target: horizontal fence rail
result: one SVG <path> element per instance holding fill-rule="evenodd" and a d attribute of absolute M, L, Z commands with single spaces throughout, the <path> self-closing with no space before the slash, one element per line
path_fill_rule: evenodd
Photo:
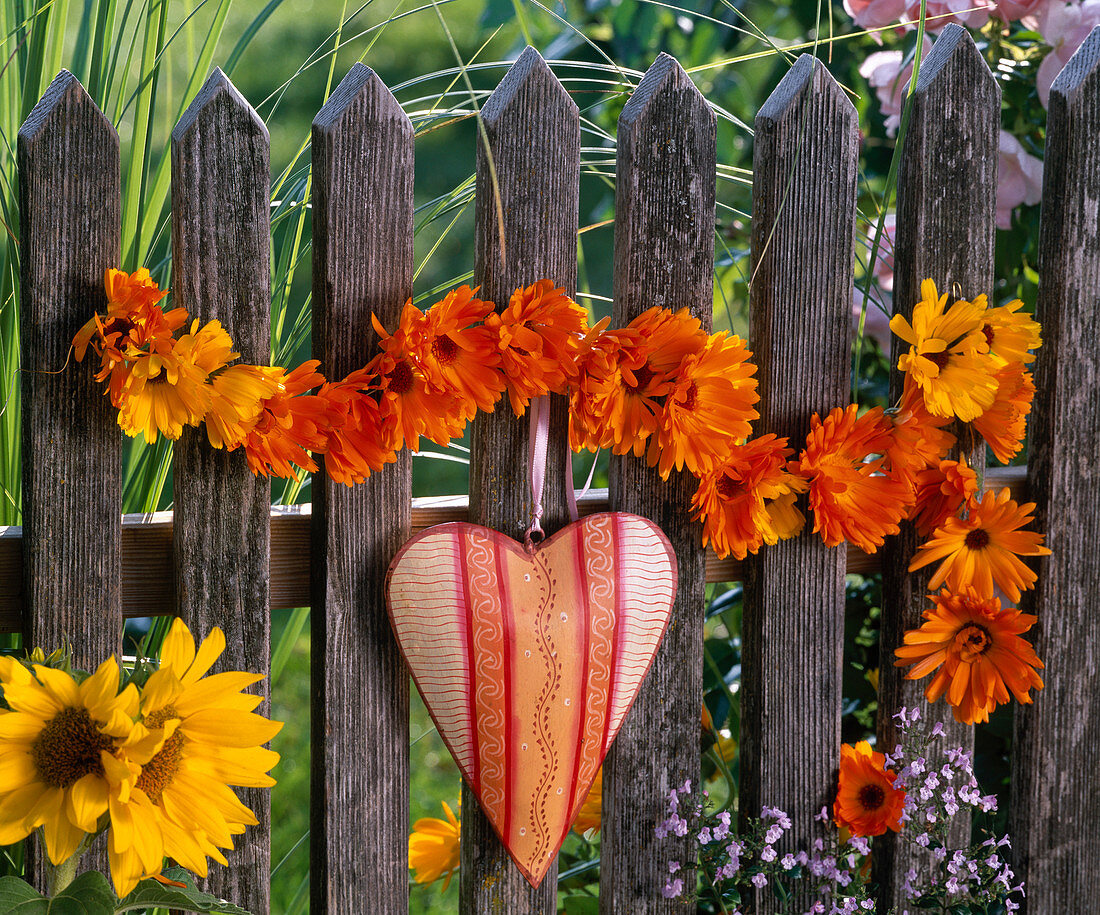
<path fill-rule="evenodd" d="M 240 453 L 214 452 L 200 430 L 189 430 L 175 448 L 173 512 L 121 517 L 120 437 L 87 362 L 55 375 L 75 332 L 102 303 L 101 273 L 119 257 L 118 137 L 72 74 L 61 73 L 19 132 L 25 527 L 0 528 L 0 632 L 22 632 L 28 645 L 69 641 L 84 664 L 119 646 L 123 618 L 177 614 L 202 631 L 217 623 L 230 635 L 226 667 L 268 670 L 269 610 L 311 606 L 313 647 L 311 897 L 318 912 L 360 913 L 363 886 L 378 887 L 368 906 L 380 915 L 407 911 L 408 681 L 385 619 L 382 581 L 392 554 L 409 535 L 434 524 L 470 519 L 518 536 L 532 509 L 522 470 L 529 424 L 503 407 L 473 424 L 470 497 L 410 499 L 411 455 L 351 491 L 314 477 L 315 506 L 269 507 L 267 481 L 251 477 Z M 888 654 L 922 609 L 926 579 L 907 576 L 912 537 L 878 554 L 825 549 L 811 529 L 743 564 L 702 549 L 697 526 L 685 520 L 691 480 L 660 481 L 634 459 L 614 459 L 609 490 L 582 497 L 581 515 L 614 508 L 647 514 L 671 535 L 682 576 L 671 630 L 604 781 L 601 913 L 670 913 L 684 908 L 658 891 L 672 848 L 652 841 L 653 807 L 671 784 L 696 770 L 705 582 L 745 580 L 741 811 L 753 816 L 762 804 L 790 807 L 793 843 L 805 846 L 816 835 L 809 817 L 835 786 L 840 716 L 844 572 L 885 572 L 879 742 L 891 743 L 890 716 L 920 692 L 890 672 Z M 1096 800 L 1082 792 L 1097 764 L 1100 555 L 1097 550 L 1100 352 L 1094 299 L 1100 254 L 1099 29 L 1074 57 L 1052 90 L 1042 222 L 1040 315 L 1048 335 L 1037 364 L 1039 430 L 1029 466 L 987 470 L 983 486 L 1034 494 L 1055 555 L 1043 561 L 1033 603 L 1048 689 L 1017 723 L 1013 784 L 1018 866 L 1045 886 L 1031 889 L 1032 913 L 1100 911 L 1094 852 L 1100 846 Z M 760 367 L 761 429 L 803 441 L 810 415 L 847 401 L 858 130 L 854 109 L 823 63 L 803 56 L 764 105 L 756 121 L 750 340 Z M 391 327 L 412 287 L 413 126 L 377 74 L 357 64 L 318 115 L 313 131 L 313 354 L 334 378 L 364 363 L 374 351 L 371 311 Z M 662 54 L 637 86 L 620 118 L 613 311 L 619 324 L 651 305 L 688 306 L 703 320 L 712 310 L 715 130 L 711 109 L 676 60 Z M 250 362 L 266 362 L 269 330 L 269 175 L 267 127 L 221 71 L 216 69 L 173 131 L 173 293 L 199 319 L 219 318 Z M 949 25 L 937 40 L 918 83 L 912 125 L 902 153 L 896 295 L 903 312 L 926 276 L 971 295 L 991 291 L 998 88 L 966 31 Z M 537 52 L 528 48 L 483 107 L 478 153 L 475 279 L 499 306 L 513 289 L 546 276 L 575 293 L 581 120 L 575 102 Z M 461 915 L 552 913 L 556 908 L 555 868 L 535 892 L 520 878 L 467 791 L 463 815 Z M 261 820 L 208 885 L 259 914 L 268 911 L 269 838 L 265 791 L 248 795 Z M 565 404 L 553 400 L 546 525 L 565 524 Z M 876 851 L 883 903 L 897 900 L 898 876 L 918 862 L 899 848 Z M 960 430 L 961 450 L 980 459 Z"/>
<path fill-rule="evenodd" d="M 146 514 L 122 515 L 121 547 L 122 611 L 126 619 L 172 614 L 173 572 L 172 544 L 174 516 L 172 510 Z M 311 531 L 311 506 L 307 505 L 273 506 L 270 512 L 271 547 L 270 610 L 279 610 L 310 606 Z M 23 573 L 23 532 L 19 526 L 0 526 L 0 633 L 25 631 L 25 602 L 20 580 Z M 416 497 L 411 502 L 410 536 L 436 524 L 470 520 L 466 496 Z M 1017 502 L 1026 497 L 1026 467 L 1007 467 L 987 470 L 985 488 L 996 490 L 1008 485 Z M 745 564 L 731 557 L 719 559 L 710 547 L 706 551 L 706 579 L 708 583 L 742 581 Z M 882 570 L 882 554 L 867 555 L 854 546 L 847 549 L 847 571 L 866 575 Z M 607 489 L 594 489 L 577 500 L 580 517 L 609 510 Z"/>

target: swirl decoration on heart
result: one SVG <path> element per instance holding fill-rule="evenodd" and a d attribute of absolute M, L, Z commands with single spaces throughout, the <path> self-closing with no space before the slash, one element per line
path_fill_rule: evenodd
<path fill-rule="evenodd" d="M 501 533 L 466 522 L 432 527 L 409 540 L 393 560 L 387 578 L 387 605 L 397 641 L 436 726 L 502 842 L 529 883 L 538 887 L 559 849 L 649 669 L 665 631 L 676 592 L 678 563 L 666 536 L 652 521 L 626 513 L 600 513 L 583 518 L 529 549 Z"/>

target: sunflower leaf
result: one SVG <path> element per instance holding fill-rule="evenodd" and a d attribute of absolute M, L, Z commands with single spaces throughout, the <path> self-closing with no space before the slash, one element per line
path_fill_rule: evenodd
<path fill-rule="evenodd" d="M 164 885 L 152 879 L 143 880 L 128 896 L 118 902 L 113 911 L 117 915 L 121 913 L 141 911 L 155 907 L 181 910 L 212 915 L 251 915 L 248 911 L 196 888 L 192 875 L 181 868 L 175 867 L 164 870 L 163 877 L 184 885 Z"/>
<path fill-rule="evenodd" d="M 0 911 L 14 915 L 109 915 L 115 911 L 115 896 L 103 875 L 96 872 L 88 872 L 78 876 L 71 884 L 52 898 L 47 898 L 22 880 L 12 877 L 0 878 Z"/>

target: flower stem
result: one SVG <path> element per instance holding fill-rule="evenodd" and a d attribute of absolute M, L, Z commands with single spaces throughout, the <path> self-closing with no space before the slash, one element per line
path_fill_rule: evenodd
<path fill-rule="evenodd" d="M 51 898 L 71 884 L 75 878 L 81 854 L 79 852 L 72 855 L 61 863 L 50 868 L 48 894 Z"/>

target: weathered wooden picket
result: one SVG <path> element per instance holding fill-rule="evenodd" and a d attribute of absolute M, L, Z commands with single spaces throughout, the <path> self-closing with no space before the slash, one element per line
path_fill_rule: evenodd
<path fill-rule="evenodd" d="M 382 588 L 388 560 L 415 527 L 468 515 L 465 503 L 411 501 L 409 456 L 352 490 L 315 478 L 313 510 L 269 510 L 266 481 L 253 479 L 240 453 L 215 452 L 193 431 L 174 448 L 175 512 L 142 519 L 120 517 L 120 437 L 112 412 L 85 364 L 57 373 L 75 331 L 102 302 L 103 268 L 119 265 L 119 138 L 72 74 L 61 73 L 20 130 L 24 528 L 0 529 L 0 631 L 23 630 L 27 645 L 73 644 L 78 665 L 120 650 L 123 616 L 177 613 L 202 632 L 217 623 L 228 632 L 227 666 L 267 670 L 270 608 L 310 605 L 313 635 L 311 901 L 318 914 L 407 911 L 408 681 L 386 619 Z M 614 459 L 609 490 L 584 502 L 646 514 L 666 530 L 679 555 L 680 589 L 666 641 L 608 760 L 604 782 L 601 912 L 634 914 L 684 911 L 684 902 L 661 898 L 669 858 L 689 853 L 652 836 L 670 789 L 698 771 L 704 582 L 745 578 L 741 810 L 776 804 L 793 814 L 792 846 L 808 846 L 818 829 L 811 816 L 831 799 L 839 750 L 845 570 L 884 571 L 880 746 L 895 739 L 889 715 L 900 705 L 923 706 L 919 686 L 903 682 L 887 661 L 903 630 L 918 620 L 927 579 L 904 573 L 916 541 L 907 533 L 879 558 L 824 547 L 810 531 L 741 565 L 708 558 L 686 513 L 693 482 L 681 475 L 663 483 L 636 459 Z M 985 482 L 1029 492 L 1054 553 L 1039 563 L 1037 651 L 1047 661 L 1046 688 L 1033 707 L 1017 710 L 1011 807 L 1016 859 L 1032 915 L 1100 911 L 1100 765 L 1099 602 L 1100 556 L 1100 28 L 1064 70 L 1051 91 L 1042 221 L 1039 316 L 1044 325 L 1028 471 L 989 472 Z M 756 119 L 750 335 L 761 381 L 761 431 L 802 439 L 811 415 L 848 401 L 858 138 L 856 110 L 821 62 L 804 55 L 785 77 Z M 413 128 L 377 74 L 357 64 L 317 116 L 313 128 L 313 347 L 326 372 L 338 377 L 367 361 L 374 345 L 371 312 L 392 326 L 413 285 Z M 621 324 L 649 306 L 688 307 L 710 326 L 715 208 L 715 118 L 679 64 L 663 54 L 639 83 L 619 120 L 613 320 Z M 214 72 L 172 134 L 174 297 L 200 319 L 220 318 L 248 361 L 267 361 L 269 328 L 269 146 L 263 122 L 219 70 Z M 899 183 L 896 303 L 907 311 L 923 277 L 972 295 L 992 288 L 999 88 L 966 31 L 949 25 L 922 68 Z M 538 53 L 528 48 L 485 104 L 477 162 L 476 281 L 494 302 L 543 275 L 575 290 L 581 121 L 577 107 Z M 528 489 L 517 477 L 529 425 L 502 409 L 474 423 L 468 517 L 520 537 L 530 511 Z M 532 892 L 466 791 L 463 808 L 461 911 L 465 913 L 554 913 L 556 870 Z M 270 817 L 264 792 L 247 792 L 261 820 L 209 882 L 212 889 L 257 912 L 268 911 Z M 565 523 L 565 403 L 555 399 L 546 526 Z M 885 905 L 899 898 L 899 875 L 912 864 L 898 847 L 880 841 L 876 868 Z"/>

